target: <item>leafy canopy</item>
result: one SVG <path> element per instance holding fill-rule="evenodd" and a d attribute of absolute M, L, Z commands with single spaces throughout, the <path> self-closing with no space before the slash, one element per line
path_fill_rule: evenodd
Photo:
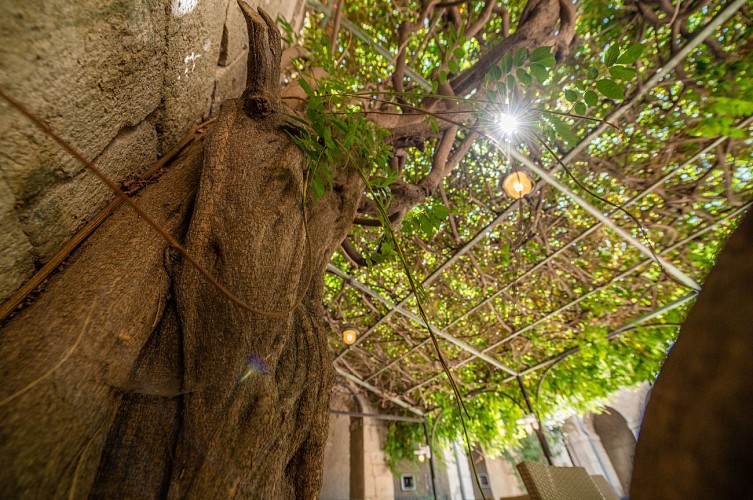
<path fill-rule="evenodd" d="M 310 10 L 302 37 L 288 42 L 305 48 L 286 70 L 288 104 L 295 110 L 300 130 L 293 138 L 309 157 L 309 182 L 315 198 L 331 188 L 331 171 L 344 166 L 360 169 L 366 186 L 355 225 L 332 263 L 389 300 L 418 315 L 420 305 L 411 294 L 411 277 L 421 284 L 416 290 L 432 324 L 520 373 L 526 371 L 525 382 L 542 418 L 567 409 L 582 410 L 617 388 L 654 378 L 672 344 L 689 302 L 611 335 L 618 327 L 690 293 L 655 263 L 595 220 L 571 199 L 541 182 L 524 200 L 513 202 L 500 187 L 506 171 L 517 166 L 509 153 L 515 147 L 676 266 L 701 283 L 725 237 L 751 199 L 751 137 L 748 118 L 753 111 L 753 85 L 751 77 L 751 23 L 747 10 L 736 13 L 654 85 L 647 82 L 726 5 L 685 2 L 669 13 L 661 3 L 620 3 L 585 0 L 567 9 L 553 6 L 550 19 L 521 1 L 502 4 L 492 1 L 436 2 L 357 0 L 342 3 L 342 18 L 338 18 L 334 4 Z M 327 318 L 336 333 L 345 324 L 357 326 L 364 340 L 349 348 L 336 334 L 330 340 L 339 367 L 387 393 L 428 412 L 440 438 L 456 440 L 462 429 L 461 415 L 425 326 L 360 293 L 339 277 L 328 274 L 324 288 Z M 516 422 L 526 411 L 509 375 L 451 343 L 439 342 L 468 408 L 467 430 L 474 441 L 497 451 L 525 436 Z M 393 457 L 409 458 L 421 434 L 414 425 L 393 426 L 387 448 Z M 433 272 L 486 228 L 485 236 L 439 274 Z M 499 129 L 502 114 L 515 116 L 520 125 L 515 135 Z M 567 154 L 606 120 L 612 122 L 575 155 Z M 375 394 L 374 403 L 390 414 L 401 410 Z M 544 363 L 565 352 L 576 352 L 553 365 Z"/>

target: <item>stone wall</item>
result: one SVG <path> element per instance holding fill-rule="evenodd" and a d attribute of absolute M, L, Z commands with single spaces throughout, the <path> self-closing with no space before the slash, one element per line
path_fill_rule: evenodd
<path fill-rule="evenodd" d="M 244 85 L 248 41 L 245 23 L 235 0 L 4 0 L 0 9 L 0 87 L 35 113 L 116 182 L 143 172 L 161 156 L 176 146 L 194 124 L 217 112 L 222 101 L 240 95 Z M 108 189 L 15 111 L 0 102 L 0 303 L 12 294 L 78 230 L 114 197 Z M 273 18 L 280 14 L 295 26 L 302 25 L 304 0 L 247 0 L 251 4 L 261 5 Z"/>
<path fill-rule="evenodd" d="M 343 415 L 330 415 L 328 437 L 324 453 L 323 472 L 323 485 L 320 495 L 320 500 L 348 500 L 350 496 L 351 459 L 350 454 L 351 441 L 350 430 L 350 417 Z"/>

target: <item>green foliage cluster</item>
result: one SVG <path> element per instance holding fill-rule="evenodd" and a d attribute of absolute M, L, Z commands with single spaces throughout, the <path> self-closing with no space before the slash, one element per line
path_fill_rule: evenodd
<path fill-rule="evenodd" d="M 556 190 L 543 188 L 512 209 L 499 184 L 510 163 L 503 150 L 479 139 L 424 204 L 408 211 L 399 225 L 399 245 L 387 227 L 354 227 L 349 238 L 373 266 L 358 268 L 343 254 L 336 254 L 333 263 L 397 303 L 406 298 L 405 308 L 419 314 L 405 263 L 418 283 L 502 213 L 508 213 L 475 248 L 430 283 L 418 287 L 432 323 L 520 372 L 575 347 L 580 352 L 524 379 L 542 419 L 568 411 L 584 411 L 616 389 L 655 378 L 687 309 L 671 310 L 609 342 L 608 335 L 624 323 L 688 293 L 642 255 L 606 229 L 593 229 L 593 218 Z M 750 128 L 739 123 L 753 112 L 750 41 L 753 29 L 741 13 L 718 29 L 713 37 L 724 53 L 712 44 L 701 45 L 623 116 L 620 123 L 601 134 L 569 167 L 578 182 L 563 174 L 558 178 L 606 214 L 614 211 L 613 204 L 625 206 L 647 231 L 658 253 L 701 282 L 735 219 L 732 214 L 753 199 L 753 167 Z M 393 62 L 376 53 L 374 48 L 341 28 L 334 53 L 330 50 L 331 18 L 311 11 L 302 41 L 309 53 L 294 64 L 307 96 L 305 115 L 294 119 L 300 130 L 293 136 L 309 158 L 311 193 L 320 197 L 330 186 L 332 171 L 342 165 L 355 165 L 365 178 L 367 197 L 388 207 L 391 187 L 398 180 L 415 184 L 432 170 L 432 156 L 441 134 L 442 117 L 431 117 L 432 133 L 401 147 L 406 159 L 399 172 L 390 166 L 393 151 L 386 131 L 374 124 L 373 115 L 413 111 L 437 96 L 438 87 L 474 65 L 489 48 L 504 41 L 502 16 L 493 15 L 482 32 L 470 38 L 447 17 L 419 20 L 419 2 L 386 3 L 381 0 L 345 2 L 342 13 L 393 54 L 399 51 L 396 28 L 406 21 L 421 22 L 406 44 L 409 65 L 432 84 L 430 92 L 406 77 L 403 92 L 395 93 L 392 86 Z M 518 105 L 533 123 L 520 148 L 546 170 L 557 171 L 557 160 L 538 140 L 562 156 L 618 105 L 632 98 L 688 37 L 678 39 L 671 26 L 646 22 L 618 4 L 587 0 L 578 7 L 577 41 L 566 59 L 557 62 L 549 47 L 509 52 L 484 75 L 482 92 L 460 97 L 483 127 L 494 122 L 493 112 L 508 102 Z M 326 276 L 325 305 L 331 324 L 355 324 L 363 333 L 378 323 L 370 337 L 343 357 L 349 369 L 389 392 L 427 409 L 439 443 L 457 439 L 463 433 L 459 410 L 429 344 L 426 328 L 395 314 L 381 321 L 387 310 L 382 304 L 366 300 L 339 278 Z M 516 421 L 523 416 L 522 400 L 507 376 L 452 345 L 441 346 L 462 390 L 470 418 L 466 425 L 472 440 L 491 450 L 502 450 L 526 438 Z M 386 450 L 394 460 L 415 458 L 413 451 L 424 438 L 420 425 L 392 425 Z M 691 32 L 708 22 L 722 6 L 709 5 L 688 15 L 686 25 Z M 485 2 L 474 1 L 458 4 L 460 16 L 478 16 Z M 641 233 L 634 220 L 616 211 L 611 218 L 640 238 Z M 514 24 L 526 2 L 511 2 L 505 8 Z M 704 149 L 719 136 L 735 139 L 717 148 Z M 328 76 L 311 83 L 314 68 L 322 68 Z M 335 335 L 330 344 L 337 353 L 346 349 Z M 457 136 L 455 148 L 472 132 L 464 130 Z M 556 251 L 559 255 L 545 266 L 535 267 Z M 729 222 L 710 228 L 718 219 L 730 216 Z M 598 198 L 583 193 L 580 184 L 587 186 Z"/>

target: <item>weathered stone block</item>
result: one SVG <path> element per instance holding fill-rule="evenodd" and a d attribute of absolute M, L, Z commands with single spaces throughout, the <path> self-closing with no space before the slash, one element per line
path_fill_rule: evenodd
<path fill-rule="evenodd" d="M 300 29 L 304 21 L 305 7 L 305 0 L 261 0 L 256 4 L 262 8 L 274 19 L 280 16 L 287 20 L 296 30 Z"/>
<path fill-rule="evenodd" d="M 185 135 L 194 123 L 209 116 L 214 88 L 214 78 L 219 56 L 227 2 L 197 2 L 192 11 L 182 15 L 172 15 L 167 24 L 167 59 L 165 69 L 164 112 L 161 117 L 163 138 L 163 150 L 167 151 L 176 145 Z"/>
<path fill-rule="evenodd" d="M 68 181 L 51 188 L 32 205 L 22 209 L 20 218 L 33 248 L 33 253 L 40 261 L 45 262 L 79 229 L 110 201 L 114 196 L 111 190 L 92 174 L 88 171 L 83 171 Z M 157 160 L 158 152 L 158 139 L 154 128 L 146 121 L 135 127 L 124 129 L 94 163 L 101 170 L 111 179 L 118 183 L 129 175 L 141 173 Z"/>
<path fill-rule="evenodd" d="M 137 125 L 159 105 L 162 92 L 162 73 L 165 49 L 165 9 L 157 3 L 146 0 L 131 1 L 109 0 L 30 2 L 22 0 L 3 1 L 3 14 L 0 18 L 0 85 L 39 116 L 90 159 L 96 157 L 124 126 Z M 55 182 L 73 177 L 82 167 L 48 140 L 25 119 L 14 112 L 3 109 L 0 125 L 0 149 L 4 154 L 0 160 L 0 168 L 14 196 L 29 202 Z"/>
<path fill-rule="evenodd" d="M 247 52 L 241 52 L 234 62 L 225 67 L 218 67 L 216 72 L 215 87 L 212 104 L 211 116 L 214 116 L 218 114 L 222 103 L 228 99 L 241 97 L 240 96 L 245 88 L 246 80 L 246 66 Z"/>
<path fill-rule="evenodd" d="M 94 159 L 115 181 L 136 173 L 177 144 L 193 124 L 207 117 L 226 99 L 239 96 L 244 87 L 247 46 L 247 29 L 236 0 L 171 0 L 163 3 L 150 0 L 102 0 L 30 2 L 26 0 L 4 0 L 0 22 L 0 86 L 27 107 L 89 159 Z M 111 198 L 109 191 L 84 170 L 82 166 L 22 116 L 0 102 L 0 228 L 0 299 L 7 296 L 33 272 L 35 260 L 42 263 Z M 275 18 L 279 13 L 302 12 L 303 0 L 279 0 L 262 6 Z M 16 200 L 23 202 L 23 209 L 13 209 Z M 260 0 L 248 2 L 256 7 Z"/>
<path fill-rule="evenodd" d="M 225 23 L 223 28 L 221 48 L 218 63 L 219 66 L 228 66 L 238 59 L 242 55 L 247 54 L 248 48 L 248 36 L 246 23 L 239 6 L 236 0 L 229 0 L 228 3 Z M 256 4 L 259 2 L 249 2 L 249 4 Z"/>
<path fill-rule="evenodd" d="M 31 253 L 31 246 L 14 213 L 15 199 L 6 184 L 0 180 L 0 233 L 0 303 L 7 298 L 30 277 L 34 270 L 34 265 Z"/>

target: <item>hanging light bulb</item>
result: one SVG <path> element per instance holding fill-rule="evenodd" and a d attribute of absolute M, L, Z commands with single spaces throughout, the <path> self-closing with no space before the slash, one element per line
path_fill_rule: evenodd
<path fill-rule="evenodd" d="M 356 341 L 358 332 L 355 328 L 351 327 L 347 327 L 342 331 L 343 341 L 346 345 L 352 345 Z"/>
<path fill-rule="evenodd" d="M 503 189 L 508 196 L 515 199 L 520 199 L 531 192 L 534 184 L 532 179 L 528 172 L 521 168 L 511 168 L 505 175 L 502 184 Z"/>
<path fill-rule="evenodd" d="M 427 459 L 431 457 L 431 449 L 430 447 L 426 445 L 422 445 L 421 447 L 420 445 L 418 450 L 414 450 L 413 454 L 417 455 L 418 461 L 422 463 Z"/>

